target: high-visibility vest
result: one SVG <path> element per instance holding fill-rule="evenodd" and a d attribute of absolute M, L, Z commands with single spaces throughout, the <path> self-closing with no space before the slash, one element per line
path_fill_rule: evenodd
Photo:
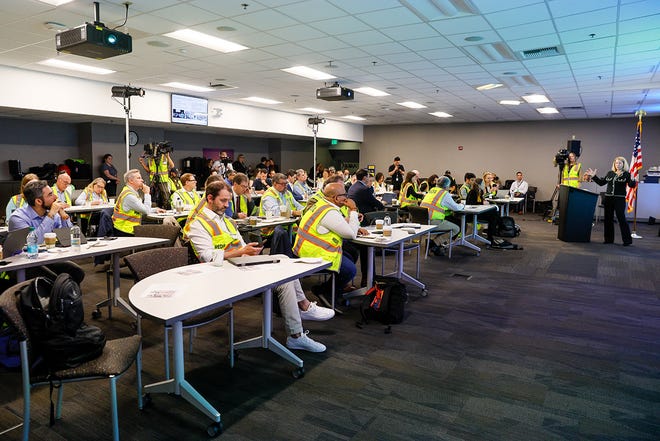
<path fill-rule="evenodd" d="M 249 216 L 248 210 L 248 206 L 247 197 L 244 195 L 237 195 L 239 199 L 239 204 L 240 212 L 244 213 Z M 232 193 L 232 197 L 230 201 L 232 212 L 232 213 L 236 213 L 235 200 Z"/>
<path fill-rule="evenodd" d="M 581 163 L 577 163 L 569 168 L 566 164 L 563 170 L 562 175 L 562 184 L 568 186 L 577 188 L 579 187 L 579 183 L 581 168 Z"/>
<path fill-rule="evenodd" d="M 72 204 L 71 197 L 68 191 L 65 190 L 64 192 L 65 202 L 71 206 Z M 52 189 L 55 195 L 56 195 L 59 201 L 59 195 L 60 194 L 59 190 L 55 184 L 52 187 Z"/>
<path fill-rule="evenodd" d="M 124 199 L 130 194 L 134 194 L 137 198 L 137 193 L 129 187 L 125 186 L 117 198 L 112 217 L 114 229 L 115 228 L 120 231 L 130 234 L 134 234 L 134 227 L 141 224 L 142 215 L 139 211 L 131 210 L 126 211 L 122 208 Z"/>
<path fill-rule="evenodd" d="M 25 203 L 25 199 L 22 194 L 18 194 L 13 196 L 12 196 L 11 200 L 14 204 L 16 208 L 21 208 Z"/>
<path fill-rule="evenodd" d="M 420 206 L 429 209 L 430 219 L 439 220 L 444 220 L 446 216 L 450 214 L 451 211 L 446 207 L 441 204 L 444 195 L 448 193 L 448 191 L 437 187 L 433 187 L 424 197 Z"/>
<path fill-rule="evenodd" d="M 459 194 L 463 199 L 462 190 L 465 189 L 465 199 L 467 199 L 467 196 L 471 190 L 472 189 L 471 186 L 466 183 L 464 183 L 461 187 L 459 191 Z"/>
<path fill-rule="evenodd" d="M 159 161 L 155 158 L 149 159 L 149 174 L 151 183 L 153 183 L 155 175 L 159 175 L 159 181 L 166 184 L 171 187 L 175 185 L 170 181 L 169 174 L 168 160 L 161 154 Z"/>
<path fill-rule="evenodd" d="M 226 226 L 229 233 L 225 232 L 215 220 L 211 219 L 203 212 L 199 212 L 191 222 L 199 221 L 203 227 L 209 234 L 211 236 L 214 249 L 221 249 L 227 251 L 229 251 L 242 248 L 240 236 L 233 222 L 228 218 L 224 216 L 222 218 Z M 199 259 L 199 254 L 192 241 L 190 243 L 191 247 L 198 259 Z"/>
<path fill-rule="evenodd" d="M 189 192 L 182 188 L 180 188 L 171 194 L 170 200 L 173 205 L 177 197 L 181 200 L 184 205 L 188 205 L 193 206 L 197 204 L 201 198 L 196 191 Z"/>
<path fill-rule="evenodd" d="M 337 208 L 321 198 L 314 206 L 302 216 L 293 248 L 293 252 L 300 257 L 311 257 L 322 258 L 327 261 L 331 262 L 330 270 L 338 272 L 341 264 L 343 240 L 341 236 L 332 231 L 322 234 L 318 230 L 321 221 L 325 214 Z"/>
<path fill-rule="evenodd" d="M 283 195 L 284 199 L 282 199 L 282 194 L 277 191 L 274 187 L 270 187 L 269 189 L 264 192 L 261 198 L 259 208 L 259 216 L 266 216 L 263 208 L 263 204 L 266 197 L 270 197 L 274 198 L 278 201 L 278 205 L 285 205 L 292 210 L 296 209 L 293 197 L 290 192 L 286 191 Z"/>
<path fill-rule="evenodd" d="M 202 197 L 200 200 L 189 213 L 184 226 L 182 230 L 182 236 L 184 240 L 188 240 L 188 233 L 190 229 L 190 226 L 195 217 L 199 214 L 206 204 L 206 200 Z"/>
<path fill-rule="evenodd" d="M 416 193 L 418 188 L 411 182 L 407 182 L 402 189 L 400 194 L 401 196 L 401 208 L 411 205 L 417 206 L 419 203 L 419 199 L 413 195 L 407 196 L 408 190 L 411 186 Z"/>
<path fill-rule="evenodd" d="M 94 192 L 95 191 L 86 189 L 83 191 L 85 195 L 85 201 L 93 202 L 94 198 Z M 104 203 L 108 202 L 107 194 L 106 196 L 105 190 L 100 196 L 100 200 Z M 88 213 L 84 214 L 81 214 L 80 217 L 84 219 L 89 219 L 92 215 Z"/>

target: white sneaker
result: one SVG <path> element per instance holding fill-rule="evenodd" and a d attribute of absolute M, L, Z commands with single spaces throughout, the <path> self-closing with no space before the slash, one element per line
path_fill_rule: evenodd
<path fill-rule="evenodd" d="M 296 349 L 305 350 L 311 352 L 323 352 L 326 350 L 326 346 L 321 343 L 315 341 L 307 336 L 310 331 L 304 331 L 298 338 L 294 338 L 291 336 L 287 337 L 286 346 L 290 349 Z"/>
<path fill-rule="evenodd" d="M 331 319 L 335 315 L 335 311 L 333 309 L 322 307 L 317 305 L 317 302 L 310 302 L 308 309 L 306 311 L 300 310 L 300 316 L 302 320 L 319 321 L 323 321 Z"/>

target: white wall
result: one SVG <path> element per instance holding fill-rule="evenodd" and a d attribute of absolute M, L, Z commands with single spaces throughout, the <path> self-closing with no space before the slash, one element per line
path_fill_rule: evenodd
<path fill-rule="evenodd" d="M 573 135 L 582 142 L 582 155 L 580 159 L 584 171 L 588 167 L 596 168 L 603 173 L 610 169 L 613 158 L 620 155 L 630 160 L 636 131 L 636 119 L 632 117 L 623 119 L 541 121 L 530 122 L 450 124 L 396 126 L 365 126 L 365 137 L 360 156 L 360 165 L 376 164 L 377 171 L 386 171 L 394 156 L 400 156 L 406 170 L 419 169 L 423 177 L 434 173 L 441 174 L 448 168 L 457 181 L 462 183 L 465 172 L 474 172 L 478 176 L 486 170 L 494 171 L 502 180 L 513 179 L 517 170 L 522 170 L 529 184 L 538 187 L 537 200 L 548 200 L 557 181 L 558 169 L 553 166 L 552 160 L 559 149 L 566 147 L 566 142 Z M 651 166 L 660 165 L 660 118 L 644 118 L 642 141 L 645 169 Z"/>

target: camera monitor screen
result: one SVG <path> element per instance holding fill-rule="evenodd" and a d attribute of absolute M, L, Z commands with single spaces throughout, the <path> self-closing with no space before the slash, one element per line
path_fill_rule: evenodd
<path fill-rule="evenodd" d="M 208 99 L 176 94 L 171 94 L 171 121 L 174 123 L 179 123 L 208 126 Z"/>

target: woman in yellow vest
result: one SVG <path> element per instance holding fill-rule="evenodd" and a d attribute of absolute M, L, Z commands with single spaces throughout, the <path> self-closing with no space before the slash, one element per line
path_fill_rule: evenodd
<path fill-rule="evenodd" d="M 568 156 L 568 163 L 564 165 L 562 173 L 562 184 L 568 186 L 577 188 L 580 186 L 581 170 L 581 163 L 576 162 L 577 158 L 574 152 L 570 152 Z"/>
<path fill-rule="evenodd" d="M 402 185 L 400 194 L 401 204 L 401 209 L 411 205 L 417 206 L 424 196 L 424 194 L 418 192 L 418 181 L 419 179 L 415 171 L 409 171 L 406 175 Z"/>
<path fill-rule="evenodd" d="M 105 188 L 106 182 L 104 178 L 99 177 L 93 180 L 81 193 L 75 200 L 75 205 L 80 206 L 89 204 L 90 205 L 100 205 L 109 202 Z M 88 231 L 88 226 L 93 214 L 85 213 L 79 215 L 82 221 L 81 224 L 83 231 Z M 98 225 L 98 219 L 95 219 L 94 223 Z M 99 213 L 95 213 L 97 218 Z"/>
<path fill-rule="evenodd" d="M 29 173 L 24 176 L 21 181 L 20 190 L 19 194 L 12 196 L 6 207 L 6 222 L 8 222 L 11 215 L 16 209 L 22 207 L 26 203 L 23 194 L 23 190 L 26 184 L 31 181 L 39 179 L 37 175 L 32 173 Z"/>

